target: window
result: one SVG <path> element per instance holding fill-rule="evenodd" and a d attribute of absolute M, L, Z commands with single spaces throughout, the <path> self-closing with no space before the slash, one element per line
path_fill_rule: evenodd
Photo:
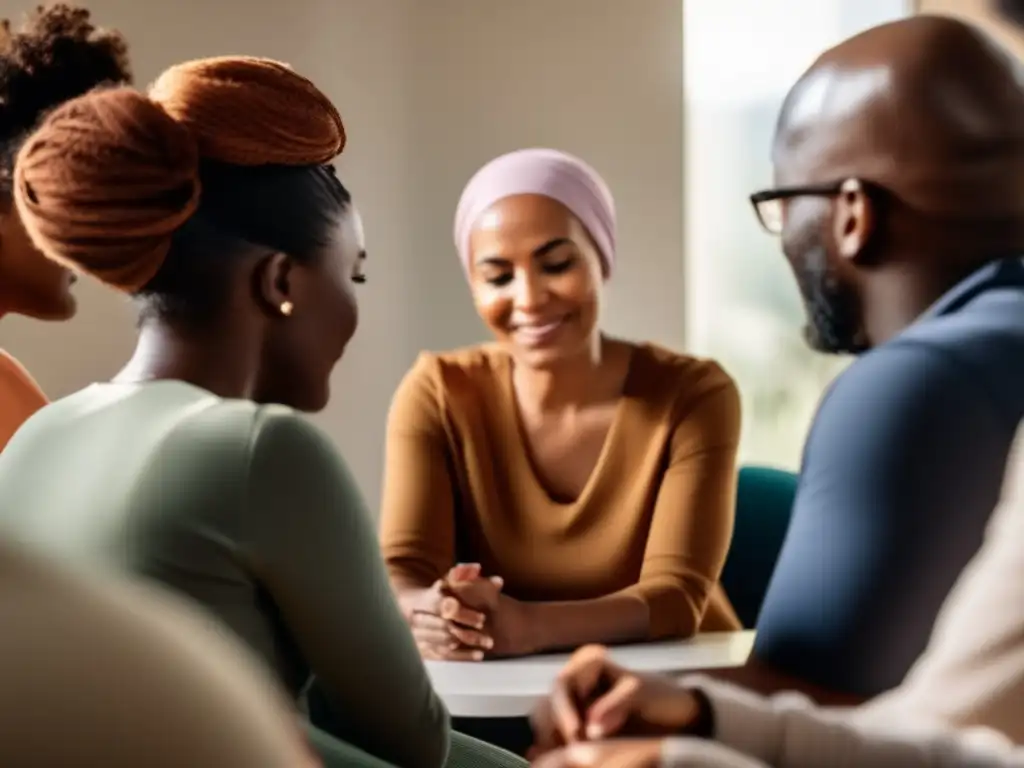
<path fill-rule="evenodd" d="M 902 0 L 691 0 L 684 2 L 685 163 L 687 332 L 691 351 L 718 359 L 736 379 L 743 395 L 744 429 L 740 461 L 796 469 L 809 424 L 822 391 L 848 360 L 812 352 L 803 341 L 804 309 L 778 241 L 760 229 L 747 198 L 750 193 L 772 185 L 769 151 L 777 112 L 788 89 L 822 50 L 863 29 L 910 14 L 912 4 Z"/>

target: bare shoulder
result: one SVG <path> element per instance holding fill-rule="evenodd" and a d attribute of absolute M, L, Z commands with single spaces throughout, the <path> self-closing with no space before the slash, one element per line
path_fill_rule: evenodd
<path fill-rule="evenodd" d="M 21 382 L 29 382 L 35 387 L 35 382 L 27 370 L 17 359 L 1 348 L 0 349 L 0 377 Z"/>

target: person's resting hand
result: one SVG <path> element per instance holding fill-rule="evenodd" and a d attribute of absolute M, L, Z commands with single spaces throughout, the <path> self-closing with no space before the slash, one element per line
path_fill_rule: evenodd
<path fill-rule="evenodd" d="M 546 753 L 532 763 L 533 768 L 657 768 L 661 759 L 661 739 L 616 739 L 607 741 L 579 742 Z"/>
<path fill-rule="evenodd" d="M 487 611 L 496 605 L 501 586 L 500 579 L 483 579 L 479 564 L 459 564 L 450 569 L 444 578 L 440 579 L 423 593 L 411 615 L 410 626 L 420 652 L 424 659 L 469 661 L 482 659 L 485 651 L 493 647 L 493 640 L 484 630 L 487 619 Z M 468 606 L 460 595 L 468 596 L 474 603 L 474 607 Z"/>
<path fill-rule="evenodd" d="M 537 756 L 566 745 L 618 736 L 680 735 L 698 723 L 701 712 L 701 703 L 693 693 L 676 685 L 668 678 L 642 675 L 627 670 L 612 661 L 606 648 L 599 646 L 586 646 L 575 653 L 560 673 L 550 694 L 538 704 L 531 716 L 535 742 L 530 755 Z"/>
<path fill-rule="evenodd" d="M 448 586 L 451 593 L 463 606 L 484 613 L 486 619 L 483 631 L 491 643 L 486 648 L 487 656 L 523 656 L 533 654 L 537 649 L 533 641 L 534 633 L 526 603 L 516 600 L 501 592 L 502 580 L 498 577 L 483 578 L 478 576 L 473 579 L 450 580 Z"/>

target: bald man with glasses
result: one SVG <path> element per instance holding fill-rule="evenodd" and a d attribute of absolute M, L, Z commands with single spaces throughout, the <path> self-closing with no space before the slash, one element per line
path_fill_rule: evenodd
<path fill-rule="evenodd" d="M 897 686 L 924 649 L 940 606 L 968 561 L 977 551 L 1001 490 L 1008 453 L 1024 409 L 1024 82 L 1019 62 L 977 29 L 951 17 L 917 16 L 870 29 L 825 52 L 793 87 L 782 105 L 772 150 L 776 186 L 750 197 L 760 222 L 780 242 L 807 309 L 806 341 L 820 352 L 857 356 L 823 396 L 807 440 L 791 524 L 760 617 L 752 661 L 728 677 L 763 692 L 795 687 L 826 703 L 852 703 Z"/>

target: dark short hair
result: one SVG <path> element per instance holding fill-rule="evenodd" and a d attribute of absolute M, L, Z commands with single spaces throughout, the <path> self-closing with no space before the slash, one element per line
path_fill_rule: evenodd
<path fill-rule="evenodd" d="M 128 46 L 121 34 L 115 31 L 99 29 L 92 23 L 89 10 L 63 3 L 40 7 L 28 16 L 20 29 L 12 31 L 10 22 L 5 19 L 0 27 L 0 192 L 10 195 L 11 173 L 20 144 L 47 113 L 56 107 L 99 86 L 131 83 L 132 78 L 128 60 Z"/>

